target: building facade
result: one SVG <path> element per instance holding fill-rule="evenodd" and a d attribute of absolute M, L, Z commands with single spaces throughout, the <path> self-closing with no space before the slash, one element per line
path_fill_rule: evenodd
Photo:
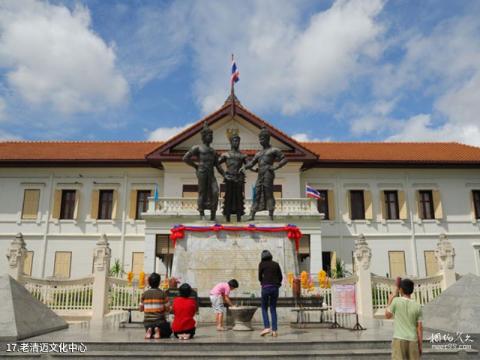
<path fill-rule="evenodd" d="M 240 149 L 250 155 L 259 150 L 258 133 L 261 127 L 269 128 L 273 146 L 280 148 L 289 160 L 288 164 L 277 172 L 275 183 L 276 210 L 274 224 L 297 224 L 303 234 L 298 255 L 298 269 L 316 273 L 322 269 L 329 271 L 337 261 L 343 262 L 347 270 L 352 271 L 354 239 L 364 233 L 372 249 L 372 271 L 377 274 L 391 276 L 432 276 L 439 270 L 433 253 L 440 234 L 445 233 L 455 247 L 458 273 L 480 273 L 480 149 L 456 143 L 299 143 L 255 115 L 235 100 L 229 98 L 221 108 L 166 142 L 0 142 L 0 251 L 4 254 L 15 234 L 21 232 L 24 236 L 29 253 L 24 272 L 35 277 L 77 278 L 91 273 L 93 266 L 93 250 L 100 234 L 106 234 L 111 245 L 113 262 L 118 260 L 125 272 L 156 271 L 167 274 L 172 262 L 174 250 L 168 235 L 173 224 L 199 224 L 196 208 L 196 177 L 192 168 L 183 163 L 182 156 L 192 145 L 200 143 L 200 130 L 206 121 L 214 133 L 213 147 L 220 153 L 229 149 L 228 134 L 232 129 L 239 132 L 241 139 Z M 248 172 L 245 189 L 247 213 L 251 204 L 252 188 L 257 174 Z M 305 197 L 305 184 L 315 187 L 322 194 L 319 201 Z M 256 224 L 271 224 L 266 214 L 258 213 Z M 0 259 L 0 269 L 7 269 L 7 260 L 4 255 Z M 158 201 L 153 198 L 154 189 L 158 189 Z M 218 222 L 225 221 L 218 210 Z"/>

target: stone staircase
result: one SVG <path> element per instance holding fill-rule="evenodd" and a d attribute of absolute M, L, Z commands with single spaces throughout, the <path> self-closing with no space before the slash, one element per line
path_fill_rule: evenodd
<path fill-rule="evenodd" d="M 300 359 L 304 360 L 313 359 L 390 359 L 390 341 L 379 340 L 355 341 L 321 341 L 300 342 L 290 341 L 284 342 L 267 340 L 263 342 L 234 342 L 230 341 L 206 342 L 189 341 L 183 342 L 173 339 L 169 340 L 160 340 L 125 342 L 84 342 L 87 348 L 85 353 L 59 353 L 37 354 L 5 353 L 5 344 L 1 344 L 2 350 L 0 358 L 31 359 L 52 358 L 85 359 L 89 358 L 108 359 L 117 359 L 125 358 L 138 359 L 142 358 L 175 359 L 293 359 Z M 432 350 L 430 342 L 425 342 L 423 359 L 479 359 L 479 354 L 477 350 L 463 351 L 444 351 Z"/>

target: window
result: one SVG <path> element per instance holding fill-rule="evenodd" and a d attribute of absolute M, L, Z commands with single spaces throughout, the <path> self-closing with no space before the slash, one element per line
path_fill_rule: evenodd
<path fill-rule="evenodd" d="M 419 215 L 421 219 L 434 219 L 435 217 L 433 199 L 433 195 L 431 190 L 420 190 L 419 193 Z"/>
<path fill-rule="evenodd" d="M 98 219 L 106 220 L 111 219 L 112 219 L 113 199 L 113 190 L 100 190 L 99 193 L 99 202 Z"/>
<path fill-rule="evenodd" d="M 33 257 L 34 253 L 33 251 L 27 251 L 26 257 L 24 261 L 24 266 L 23 273 L 26 275 L 31 276 L 32 274 Z"/>
<path fill-rule="evenodd" d="M 388 254 L 389 258 L 389 262 L 390 276 L 392 278 L 400 277 L 404 277 L 406 273 L 405 255 L 405 251 L 389 251 Z"/>
<path fill-rule="evenodd" d="M 282 185 L 280 184 L 276 184 L 278 185 L 273 185 L 273 194 L 275 199 L 278 200 L 282 199 Z"/>
<path fill-rule="evenodd" d="M 425 267 L 426 272 L 426 276 L 432 276 L 436 275 L 439 271 L 438 263 L 437 262 L 434 251 L 424 251 Z"/>
<path fill-rule="evenodd" d="M 399 211 L 398 192 L 396 191 L 384 191 L 385 204 L 386 214 L 386 219 L 394 220 L 399 219 Z"/>
<path fill-rule="evenodd" d="M 182 186 L 182 197 L 187 198 L 196 198 L 198 195 L 198 185 L 193 185 L 187 184 Z"/>
<path fill-rule="evenodd" d="M 62 190 L 61 196 L 60 219 L 74 219 L 75 207 L 76 194 L 76 190 Z"/>
<path fill-rule="evenodd" d="M 354 220 L 364 220 L 365 218 L 365 211 L 364 194 L 363 190 L 350 190 L 350 197 L 351 219 Z"/>
<path fill-rule="evenodd" d="M 329 201 L 330 201 L 327 190 L 316 190 L 318 191 L 320 195 L 320 199 L 317 200 L 317 208 L 319 213 L 323 213 L 324 214 L 324 218 L 325 220 L 329 220 L 330 219 L 329 214 Z"/>
<path fill-rule="evenodd" d="M 57 278 L 70 278 L 71 262 L 72 253 L 70 252 L 60 251 L 56 251 L 55 254 L 54 273 L 54 277 Z"/>
<path fill-rule="evenodd" d="M 25 189 L 24 194 L 22 212 L 22 219 L 36 219 L 38 214 L 39 203 L 40 195 L 40 189 Z"/>
<path fill-rule="evenodd" d="M 143 271 L 144 267 L 144 253 L 142 252 L 133 252 L 132 255 L 132 272 L 136 275 Z"/>
<path fill-rule="evenodd" d="M 142 212 L 146 212 L 148 209 L 148 199 L 151 195 L 151 191 L 149 190 L 138 190 L 137 192 L 136 207 L 136 214 L 135 219 L 139 219 L 141 218 L 141 214 Z"/>
<path fill-rule="evenodd" d="M 473 203 L 475 215 L 475 219 L 480 219 L 480 190 L 474 190 L 472 191 L 473 199 Z"/>

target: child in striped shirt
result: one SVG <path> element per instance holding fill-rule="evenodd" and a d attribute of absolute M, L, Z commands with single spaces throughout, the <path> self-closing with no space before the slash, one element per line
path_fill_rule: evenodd
<path fill-rule="evenodd" d="M 158 273 L 153 273 L 149 276 L 148 281 L 150 288 L 142 294 L 140 306 L 140 311 L 144 313 L 144 325 L 146 330 L 145 339 L 151 339 L 153 334 L 154 339 L 169 338 L 172 332 L 166 317 L 170 310 L 170 306 L 168 297 L 166 293 L 158 288 L 160 283 L 161 278 Z"/>

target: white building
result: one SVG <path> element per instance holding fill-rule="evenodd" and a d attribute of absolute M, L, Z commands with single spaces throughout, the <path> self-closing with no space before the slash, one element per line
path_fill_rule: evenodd
<path fill-rule="evenodd" d="M 433 251 L 440 234 L 445 232 L 456 249 L 456 268 L 459 273 L 480 272 L 480 148 L 454 143 L 347 143 L 325 142 L 299 143 L 253 114 L 240 104 L 229 99 L 220 109 L 166 142 L 0 142 L 0 251 L 4 253 L 17 232 L 23 233 L 29 252 L 25 272 L 36 277 L 80 277 L 92 272 L 94 244 L 104 232 L 110 241 L 113 260 L 118 259 L 126 272 L 157 271 L 163 273 L 173 251 L 167 237 L 173 225 L 198 221 L 195 196 L 196 178 L 193 170 L 182 162 L 182 156 L 189 147 L 200 142 L 200 130 L 205 120 L 215 133 L 213 147 L 220 152 L 228 149 L 227 129 L 237 129 L 241 137 L 241 149 L 251 154 L 259 149 L 258 134 L 260 127 L 266 126 L 272 133 L 272 145 L 281 148 L 289 160 L 288 164 L 277 172 L 275 193 L 277 198 L 276 224 L 297 224 L 304 235 L 299 254 L 299 267 L 316 273 L 323 268 L 327 270 L 335 259 L 341 259 L 351 271 L 354 239 L 361 233 L 365 234 L 373 251 L 372 271 L 377 274 L 421 276 L 436 274 L 437 266 Z M 305 197 L 305 184 L 313 186 L 322 192 L 324 199 L 318 203 Z M 247 211 L 249 206 L 256 174 L 249 172 L 246 185 Z M 157 185 L 160 200 L 155 209 L 151 195 Z M 6 270 L 7 263 L 5 256 L 0 256 L 0 269 Z M 258 223 L 267 223 L 266 214 L 258 213 Z M 218 220 L 224 222 L 219 209 Z"/>

